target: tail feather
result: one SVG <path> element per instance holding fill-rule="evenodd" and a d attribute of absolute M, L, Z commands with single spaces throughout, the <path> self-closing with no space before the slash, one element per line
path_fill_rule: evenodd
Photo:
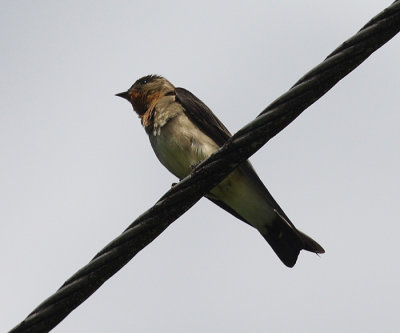
<path fill-rule="evenodd" d="M 325 251 L 317 242 L 302 232 L 296 229 L 292 223 L 288 221 L 279 214 L 277 212 L 277 218 L 274 222 L 272 227 L 268 227 L 266 231 L 260 232 L 283 263 L 289 267 L 293 267 L 297 260 L 299 254 L 301 250 L 304 250 L 316 253 L 324 253 Z"/>
<path fill-rule="evenodd" d="M 303 249 L 307 251 L 313 252 L 319 254 L 325 253 L 325 251 L 322 247 L 321 245 L 320 245 L 314 240 L 313 239 L 302 232 L 298 230 L 296 230 L 303 242 Z"/>

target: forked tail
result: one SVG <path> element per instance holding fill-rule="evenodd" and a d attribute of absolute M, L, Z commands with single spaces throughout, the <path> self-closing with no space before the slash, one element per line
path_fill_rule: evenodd
<path fill-rule="evenodd" d="M 316 253 L 324 253 L 325 251 L 318 243 L 308 236 L 295 228 L 294 225 L 275 210 L 277 217 L 274 221 L 273 226 L 269 227 L 266 231 L 261 233 L 284 264 L 289 267 L 293 267 L 297 260 L 300 251 L 304 250 Z"/>

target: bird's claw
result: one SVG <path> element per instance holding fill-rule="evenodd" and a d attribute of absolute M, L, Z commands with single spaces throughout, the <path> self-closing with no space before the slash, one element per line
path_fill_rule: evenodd
<path fill-rule="evenodd" d="M 199 162 L 197 163 L 191 164 L 190 167 L 192 170 L 192 171 L 201 163 Z"/>

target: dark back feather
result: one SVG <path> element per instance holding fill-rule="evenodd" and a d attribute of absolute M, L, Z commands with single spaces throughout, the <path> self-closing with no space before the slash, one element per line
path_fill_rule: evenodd
<path fill-rule="evenodd" d="M 183 88 L 175 88 L 176 100 L 184 107 L 185 113 L 194 124 L 199 127 L 200 130 L 211 138 L 221 147 L 232 135 L 228 130 L 222 123 L 204 103 L 189 91 Z"/>

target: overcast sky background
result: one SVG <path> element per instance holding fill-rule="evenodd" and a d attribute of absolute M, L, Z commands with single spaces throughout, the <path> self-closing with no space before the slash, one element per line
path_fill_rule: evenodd
<path fill-rule="evenodd" d="M 174 84 L 189 89 L 209 106 L 233 133 L 238 130 L 380 11 L 392 1 L 339 0 L 332 2 L 316 0 L 278 1 L 7 1 L 3 0 L 0 15 L 0 155 L 0 252 L 2 267 L 0 278 L 0 332 L 10 330 L 143 212 L 154 204 L 176 179 L 158 162 L 137 117 L 128 103 L 113 94 L 126 90 L 138 77 L 153 73 L 164 75 Z M 259 175 L 295 225 L 318 241 L 327 252 L 320 256 L 302 252 L 294 269 L 285 267 L 257 231 L 203 199 L 178 220 L 53 330 L 60 332 L 397 332 L 400 322 L 398 313 L 400 292 L 399 243 L 400 132 L 399 128 L 400 40 L 397 35 L 250 159 Z"/>

